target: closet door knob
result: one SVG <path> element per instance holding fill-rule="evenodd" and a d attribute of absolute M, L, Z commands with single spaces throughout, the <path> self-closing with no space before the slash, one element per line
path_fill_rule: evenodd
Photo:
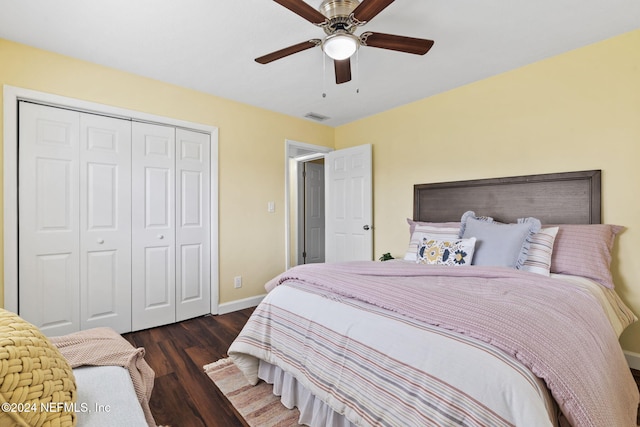
<path fill-rule="evenodd" d="M 100 244 L 104 244 L 104 239 L 97 239 L 97 243 Z"/>
<path fill-rule="evenodd" d="M 164 235 L 160 234 L 158 235 L 158 239 L 162 239 L 160 240 L 164 239 Z"/>

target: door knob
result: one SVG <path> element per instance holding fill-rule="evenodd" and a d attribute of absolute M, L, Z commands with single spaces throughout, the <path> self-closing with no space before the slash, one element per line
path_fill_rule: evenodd
<path fill-rule="evenodd" d="M 370 229 L 369 225 L 364 225 L 363 228 L 366 232 L 367 231 Z"/>
<path fill-rule="evenodd" d="M 161 240 L 164 239 L 164 235 L 160 234 L 157 236 L 159 240 L 160 238 Z"/>
<path fill-rule="evenodd" d="M 97 243 L 99 244 L 103 244 L 104 243 L 104 239 L 97 239 Z"/>

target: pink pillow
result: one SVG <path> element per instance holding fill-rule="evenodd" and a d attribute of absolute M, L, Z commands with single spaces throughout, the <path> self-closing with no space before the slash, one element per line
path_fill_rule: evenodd
<path fill-rule="evenodd" d="M 606 287 L 614 289 L 614 285 L 610 269 L 611 259 L 611 253 L 616 235 L 625 228 L 621 226 L 602 224 L 561 224 L 559 228 L 554 245 L 551 263 L 551 272 L 555 273 L 587 277 L 596 281 Z"/>

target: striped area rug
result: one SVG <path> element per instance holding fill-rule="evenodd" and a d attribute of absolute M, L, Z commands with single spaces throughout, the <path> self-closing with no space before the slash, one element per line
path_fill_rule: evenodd
<path fill-rule="evenodd" d="M 272 394 L 272 386 L 262 381 L 255 386 L 251 386 L 229 357 L 204 366 L 204 371 L 227 398 L 251 427 L 277 426 L 281 427 L 298 426 L 299 411 L 295 408 L 290 410 L 281 404 L 279 397 Z"/>

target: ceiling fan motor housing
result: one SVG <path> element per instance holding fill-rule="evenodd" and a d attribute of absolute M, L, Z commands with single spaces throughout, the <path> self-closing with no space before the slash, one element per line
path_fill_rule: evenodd
<path fill-rule="evenodd" d="M 350 16 L 355 9 L 360 3 L 358 0 L 324 0 L 319 7 L 319 11 L 328 18 L 329 24 L 324 26 L 324 29 L 327 34 L 333 34 L 340 29 L 349 33 L 353 33 L 357 27 L 350 18 Z"/>

